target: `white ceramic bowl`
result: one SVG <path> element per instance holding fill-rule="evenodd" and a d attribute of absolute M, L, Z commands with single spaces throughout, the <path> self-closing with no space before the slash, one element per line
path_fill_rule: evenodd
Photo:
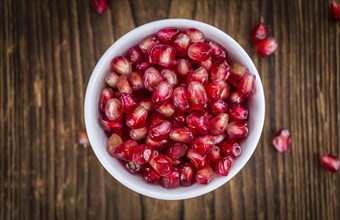
<path fill-rule="evenodd" d="M 249 56 L 239 44 L 224 32 L 210 25 L 198 21 L 182 19 L 167 19 L 153 22 L 143 25 L 132 30 L 123 36 L 118 40 L 106 51 L 97 64 L 92 74 L 88 84 L 85 99 L 85 123 L 90 142 L 94 152 L 101 163 L 112 176 L 121 183 L 132 190 L 139 193 L 150 197 L 167 200 L 175 200 L 186 199 L 202 195 L 214 190 L 227 182 L 237 174 L 245 165 L 253 153 L 260 138 L 263 127 L 264 120 L 265 106 L 264 93 L 260 77 L 255 66 Z M 251 73 L 256 75 L 256 93 L 248 100 L 249 112 L 249 135 L 246 140 L 241 143 L 243 151 L 239 158 L 235 161 L 227 177 L 220 177 L 216 175 L 211 183 L 206 185 L 195 184 L 189 187 L 179 187 L 175 189 L 166 189 L 158 185 L 147 184 L 140 175 L 133 175 L 127 172 L 119 162 L 108 154 L 106 150 L 106 144 L 107 138 L 103 130 L 98 123 L 98 109 L 99 95 L 104 86 L 104 80 L 105 74 L 109 71 L 111 60 L 115 57 L 124 53 L 132 46 L 138 44 L 141 40 L 150 35 L 155 33 L 160 29 L 167 27 L 176 27 L 182 29 L 193 27 L 202 31 L 208 39 L 216 41 L 228 50 L 233 59 L 244 65 L 249 69 Z"/>

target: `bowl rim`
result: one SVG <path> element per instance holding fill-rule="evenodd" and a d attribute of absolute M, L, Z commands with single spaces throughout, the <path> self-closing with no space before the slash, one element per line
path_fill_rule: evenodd
<path fill-rule="evenodd" d="M 199 21 L 187 19 L 163 19 L 144 24 L 129 31 L 112 44 L 101 57 L 97 63 L 92 73 L 88 83 L 85 96 L 84 109 L 85 124 L 91 146 L 96 156 L 104 168 L 119 182 L 131 190 L 140 194 L 150 197 L 163 200 L 179 200 L 193 198 L 210 192 L 218 188 L 226 183 L 236 175 L 248 162 L 257 147 L 263 129 L 265 113 L 265 99 L 262 82 L 254 63 L 247 53 L 234 39 L 224 32 L 213 26 Z M 257 123 L 260 123 L 260 129 L 254 131 L 255 133 L 254 146 L 251 150 L 248 157 L 244 159 L 242 165 L 236 168 L 234 174 L 230 176 L 228 175 L 225 181 L 216 184 L 212 184 L 214 181 L 198 190 L 193 193 L 189 190 L 187 190 L 180 194 L 171 193 L 172 189 L 167 189 L 170 193 L 165 194 L 153 192 L 145 189 L 144 188 L 123 179 L 119 172 L 114 172 L 110 169 L 110 165 L 108 163 L 100 154 L 97 149 L 98 146 L 92 144 L 96 142 L 92 132 L 90 117 L 94 110 L 90 108 L 90 103 L 91 91 L 93 91 L 96 86 L 97 79 L 102 71 L 104 63 L 110 58 L 117 45 L 124 41 L 128 36 L 138 34 L 141 30 L 145 29 L 146 33 L 149 27 L 162 24 L 166 27 L 176 26 L 176 23 L 185 23 L 185 26 L 190 27 L 197 27 L 195 25 L 209 29 L 217 34 L 224 36 L 229 43 L 241 54 L 243 59 L 247 62 L 249 68 L 252 69 L 252 74 L 256 74 L 256 93 L 259 93 L 261 102 L 261 107 L 262 111 L 257 116 Z"/>

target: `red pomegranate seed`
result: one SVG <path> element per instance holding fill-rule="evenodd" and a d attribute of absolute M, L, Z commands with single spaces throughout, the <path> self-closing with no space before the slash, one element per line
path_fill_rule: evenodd
<path fill-rule="evenodd" d="M 214 173 L 213 172 L 212 168 L 209 166 L 205 166 L 207 167 L 204 167 L 198 170 L 196 174 L 196 182 L 200 184 L 204 184 L 204 185 L 208 184 L 212 181 Z"/>
<path fill-rule="evenodd" d="M 113 90 L 110 88 L 104 88 L 101 92 L 99 100 L 99 110 L 101 114 L 102 112 L 102 115 L 105 111 L 106 106 L 109 99 L 111 99 L 115 97 Z"/>
<path fill-rule="evenodd" d="M 185 113 L 180 111 L 176 111 L 173 116 L 174 121 L 175 121 L 180 125 L 184 126 L 186 121 L 186 115 Z"/>
<path fill-rule="evenodd" d="M 215 144 L 215 139 L 213 136 L 209 135 L 204 135 L 206 136 L 199 136 L 198 138 L 194 139 L 193 144 L 192 142 L 192 147 L 195 151 L 196 152 L 202 155 L 205 155 L 210 153 L 213 148 Z"/>
<path fill-rule="evenodd" d="M 86 131 L 87 130 L 81 130 L 77 132 L 77 139 L 76 137 L 78 144 L 79 144 L 83 146 L 85 148 L 86 148 L 91 145 L 90 144 Z"/>
<path fill-rule="evenodd" d="M 327 152 L 324 152 L 320 159 L 321 163 L 328 171 L 335 172 L 339 170 L 340 166 L 340 160 L 336 156 L 328 154 Z"/>
<path fill-rule="evenodd" d="M 191 42 L 189 35 L 182 33 L 180 33 L 176 38 L 173 45 L 175 48 L 178 56 L 185 56 L 187 53 L 189 46 Z"/>
<path fill-rule="evenodd" d="M 166 118 L 162 115 L 155 112 L 156 113 L 151 114 L 149 122 L 149 125 L 152 126 L 154 124 L 156 124 L 164 120 L 166 120 Z"/>
<path fill-rule="evenodd" d="M 267 38 L 266 38 L 259 43 L 257 44 L 256 49 L 259 55 L 263 57 L 269 56 L 275 52 L 277 50 L 278 46 L 277 40 L 273 37 L 269 37 Z"/>
<path fill-rule="evenodd" d="M 136 99 L 133 95 L 127 94 L 123 93 L 125 94 L 122 94 L 120 98 L 122 110 L 125 113 L 129 113 L 133 111 L 138 105 L 138 101 Z"/>
<path fill-rule="evenodd" d="M 115 153 L 115 157 L 117 158 L 128 162 L 131 161 L 133 152 L 136 146 L 138 145 L 136 141 L 132 140 L 128 140 L 124 142 L 120 145 L 120 146 L 116 148 Z"/>
<path fill-rule="evenodd" d="M 146 123 L 148 112 L 148 110 L 141 106 L 138 106 L 132 113 L 127 115 L 126 118 L 126 125 L 131 128 L 137 128 L 144 127 Z"/>
<path fill-rule="evenodd" d="M 165 102 L 165 103 L 159 106 L 156 106 L 155 109 L 157 112 L 166 117 L 171 117 L 174 113 L 175 112 L 174 107 L 170 102 Z"/>
<path fill-rule="evenodd" d="M 193 134 L 198 135 L 204 135 L 208 133 L 209 131 L 209 120 L 208 118 L 195 112 L 190 114 L 186 117 L 186 121 L 187 123 L 189 128 Z"/>
<path fill-rule="evenodd" d="M 159 44 L 159 40 L 154 36 L 150 36 L 146 38 L 141 41 L 138 46 L 139 46 L 140 50 L 144 53 L 148 52 L 151 47 L 155 45 Z"/>
<path fill-rule="evenodd" d="M 248 126 L 246 122 L 240 121 L 236 121 L 228 124 L 227 129 L 227 134 L 228 134 L 230 138 L 234 139 L 245 138 L 248 134 Z"/>
<path fill-rule="evenodd" d="M 236 121 L 240 121 L 249 119 L 248 118 L 248 110 L 245 106 L 238 104 L 232 104 L 234 105 L 230 105 L 228 113 L 231 120 Z"/>
<path fill-rule="evenodd" d="M 232 79 L 238 82 L 248 71 L 248 69 L 246 67 L 239 63 L 234 63 L 232 64 L 231 65 L 230 72 L 230 76 L 228 80 Z"/>
<path fill-rule="evenodd" d="M 244 99 L 245 99 L 241 94 L 236 91 L 232 92 L 231 92 L 228 98 L 228 101 L 231 103 L 239 104 L 243 103 Z"/>
<path fill-rule="evenodd" d="M 123 75 L 121 76 L 120 77 L 117 82 L 117 88 L 120 93 L 121 94 L 125 93 L 128 94 L 132 94 L 132 88 L 131 88 L 127 79 L 127 76 Z"/>
<path fill-rule="evenodd" d="M 229 173 L 229 171 L 233 163 L 233 158 L 228 156 L 226 157 L 225 157 L 217 163 L 215 167 L 215 171 L 218 175 L 223 176 L 227 176 Z"/>
<path fill-rule="evenodd" d="M 143 76 L 142 72 L 138 71 L 134 71 L 136 72 L 132 72 L 128 77 L 129 84 L 133 90 L 139 90 L 144 88 L 143 77 Z"/>
<path fill-rule="evenodd" d="M 137 163 L 133 161 L 130 161 L 126 163 L 125 166 L 128 171 L 132 174 L 138 174 L 143 172 L 145 168 L 145 165 L 142 165 Z"/>
<path fill-rule="evenodd" d="M 160 105 L 164 103 L 165 101 L 169 100 L 172 96 L 173 90 L 170 84 L 166 82 L 161 82 L 157 87 L 153 94 L 152 98 L 152 102 L 156 105 Z"/>
<path fill-rule="evenodd" d="M 213 58 L 211 57 L 205 61 L 200 63 L 200 65 L 206 69 L 208 72 L 211 68 L 213 63 Z"/>
<path fill-rule="evenodd" d="M 167 149 L 166 156 L 173 160 L 173 161 L 178 159 L 182 157 L 186 154 L 187 148 L 187 146 L 185 144 L 181 143 L 172 143 Z"/>
<path fill-rule="evenodd" d="M 254 94 L 255 92 L 255 82 L 256 76 L 252 74 L 248 73 L 246 74 L 245 74 L 241 80 L 238 85 L 237 90 L 243 97 L 248 97 Z"/>
<path fill-rule="evenodd" d="M 151 146 L 147 144 L 137 145 L 133 150 L 132 157 L 132 161 L 133 161 L 138 164 L 145 164 L 149 162 L 153 153 L 153 150 Z"/>
<path fill-rule="evenodd" d="M 211 78 L 213 82 L 220 80 L 224 81 L 225 82 L 228 78 L 230 74 L 230 67 L 226 60 L 222 58 L 218 58 L 213 64 L 211 68 Z"/>
<path fill-rule="evenodd" d="M 203 86 L 207 85 L 209 79 L 209 75 L 207 69 L 206 71 L 205 67 L 202 66 L 200 67 L 194 71 L 189 73 L 187 77 L 187 84 L 188 84 L 193 81 L 200 82 Z"/>
<path fill-rule="evenodd" d="M 190 37 L 192 43 L 193 42 L 203 42 L 205 41 L 205 37 L 203 33 L 201 31 L 194 28 L 190 28 L 185 31 L 188 36 Z"/>
<path fill-rule="evenodd" d="M 210 103 L 209 107 L 210 111 L 211 114 L 213 115 L 217 115 L 221 113 L 226 113 L 227 111 L 228 106 L 227 103 L 222 100 L 218 100 L 218 101 Z"/>
<path fill-rule="evenodd" d="M 188 60 L 184 59 L 178 59 L 177 62 L 176 69 L 175 69 L 178 75 L 182 77 L 186 77 L 188 73 L 192 70 L 192 67 Z"/>
<path fill-rule="evenodd" d="M 155 151 L 160 151 L 164 149 L 167 145 L 168 144 L 168 140 L 164 139 L 165 140 L 157 141 L 153 140 L 150 136 L 147 136 L 146 140 L 146 144 L 148 144 L 152 146 Z"/>
<path fill-rule="evenodd" d="M 151 125 L 151 126 L 149 130 L 149 134 L 152 139 L 156 141 L 160 141 L 168 138 L 171 130 L 171 124 L 170 122 L 166 120 L 163 120 L 155 124 Z"/>
<path fill-rule="evenodd" d="M 108 0 L 92 0 L 92 6 L 96 11 L 97 13 L 102 14 L 107 10 L 108 6 Z"/>
<path fill-rule="evenodd" d="M 161 75 L 164 81 L 168 83 L 172 86 L 175 86 L 178 82 L 176 73 L 173 70 L 169 69 L 164 69 L 161 71 Z"/>
<path fill-rule="evenodd" d="M 121 119 L 122 115 L 122 106 L 120 101 L 116 98 L 113 98 L 108 100 L 105 110 L 105 115 L 108 119 L 112 121 Z"/>
<path fill-rule="evenodd" d="M 210 41 L 209 44 L 212 49 L 213 53 L 212 54 L 213 57 L 221 58 L 225 58 L 227 57 L 227 53 L 223 47 L 219 44 L 213 41 Z"/>
<path fill-rule="evenodd" d="M 191 44 L 188 49 L 188 55 L 191 59 L 199 62 L 203 62 L 210 58 L 213 52 L 213 51 L 209 44 L 204 42 L 196 42 L 192 44 Z"/>
<path fill-rule="evenodd" d="M 108 138 L 107 145 L 107 150 L 109 154 L 113 157 L 116 157 L 116 151 L 118 147 L 120 147 L 123 142 L 120 136 L 114 133 Z"/>
<path fill-rule="evenodd" d="M 157 36 L 160 41 L 166 44 L 172 44 L 175 40 L 180 31 L 179 29 L 175 28 L 163 28 L 157 32 Z"/>
<path fill-rule="evenodd" d="M 290 132 L 286 129 L 281 129 L 276 135 L 273 140 L 272 143 L 275 149 L 281 153 L 286 152 L 291 146 L 291 141 L 292 143 Z"/>
<path fill-rule="evenodd" d="M 207 99 L 207 94 L 205 89 L 202 84 L 199 83 L 194 81 L 189 84 L 187 91 L 187 95 L 188 99 L 192 106 L 197 107 L 202 109 L 206 107 L 208 98 Z"/>
<path fill-rule="evenodd" d="M 140 71 L 144 71 L 150 67 L 151 67 L 151 64 L 149 62 L 146 61 L 139 63 L 136 63 L 135 67 L 136 65 L 136 70 Z"/>
<path fill-rule="evenodd" d="M 265 39 L 266 38 L 268 34 L 268 30 L 266 25 L 263 23 L 259 23 L 252 29 L 251 38 L 252 43 L 256 45 L 257 44 L 261 41 Z"/>
<path fill-rule="evenodd" d="M 100 125 L 104 130 L 108 131 L 112 131 L 114 129 L 120 129 L 124 126 L 123 125 L 122 121 L 112 121 L 107 119 L 100 116 L 98 119 Z"/>
<path fill-rule="evenodd" d="M 131 62 L 136 63 L 141 63 L 143 60 L 144 59 L 142 51 L 138 48 L 140 47 L 135 46 L 135 47 L 130 48 L 128 52 L 128 57 Z"/>
<path fill-rule="evenodd" d="M 154 170 L 162 176 L 166 176 L 167 175 L 171 172 L 172 168 L 172 163 L 170 159 L 165 156 L 160 154 L 152 158 L 151 159 L 149 163 Z"/>
<path fill-rule="evenodd" d="M 129 134 L 132 139 L 137 141 L 143 139 L 147 136 L 148 132 L 148 128 L 146 127 L 140 127 L 142 128 L 131 129 L 130 133 Z"/>
<path fill-rule="evenodd" d="M 187 152 L 187 157 L 193 165 L 197 168 L 203 167 L 207 165 L 208 164 L 207 160 L 206 155 L 202 155 L 198 153 L 193 149 L 189 149 Z"/>
<path fill-rule="evenodd" d="M 331 1 L 330 4 L 331 11 L 331 15 L 332 19 L 336 21 L 336 20 L 340 20 L 340 2 Z"/>
<path fill-rule="evenodd" d="M 155 90 L 159 83 L 163 81 L 162 77 L 161 76 L 157 70 L 153 67 L 149 67 L 145 72 L 143 76 L 143 79 L 145 88 L 152 92 Z"/>
<path fill-rule="evenodd" d="M 229 118 L 228 114 L 224 113 L 220 113 L 220 114 L 214 117 L 209 123 L 209 130 L 210 134 L 214 135 L 218 135 L 224 133 L 226 131 L 228 123 Z"/>
<path fill-rule="evenodd" d="M 188 143 L 192 141 L 193 139 L 193 135 L 191 131 L 187 127 L 183 127 L 181 128 L 173 128 L 170 133 L 170 139 L 175 140 L 173 141 L 184 143 Z"/>
<path fill-rule="evenodd" d="M 174 89 L 172 98 L 172 102 L 175 108 L 181 111 L 184 111 L 188 109 L 189 107 L 189 105 L 186 92 L 186 88 L 184 86 L 180 86 L 175 89 Z"/>
<path fill-rule="evenodd" d="M 219 147 L 215 145 L 214 145 L 211 151 L 208 155 L 207 157 L 209 164 L 211 167 L 215 167 L 215 166 L 217 163 L 221 158 L 221 151 Z"/>
<path fill-rule="evenodd" d="M 227 135 L 224 133 L 223 133 L 219 135 L 215 135 L 211 136 L 215 139 L 215 144 L 220 144 L 224 139 L 225 141 L 225 139 Z"/>
<path fill-rule="evenodd" d="M 153 64 L 157 64 L 163 67 L 167 67 L 170 66 L 174 59 L 175 59 L 176 53 L 175 49 L 172 46 L 168 45 L 164 45 L 158 44 L 160 45 L 154 45 L 154 46 L 150 48 L 148 55 L 149 59 L 148 61 Z"/>
<path fill-rule="evenodd" d="M 179 187 L 180 183 L 180 173 L 178 168 L 176 167 L 174 167 L 172 171 L 168 174 L 162 177 L 161 181 L 161 185 L 165 188 L 170 189 Z"/>
<path fill-rule="evenodd" d="M 111 67 L 114 72 L 124 75 L 126 75 L 132 72 L 132 68 L 131 64 L 129 60 L 123 56 L 119 56 L 115 58 L 111 61 Z"/>
<path fill-rule="evenodd" d="M 242 153 L 242 149 L 240 145 L 240 144 L 235 141 L 231 139 L 229 139 L 224 141 L 223 141 L 221 145 L 220 146 L 221 153 L 224 155 L 230 156 L 234 158 L 237 158 Z"/>
<path fill-rule="evenodd" d="M 194 165 L 188 162 L 186 163 L 181 164 L 180 169 L 180 184 L 183 186 L 189 186 L 193 184 L 195 180 L 195 169 Z"/>
<path fill-rule="evenodd" d="M 106 84 L 112 88 L 116 88 L 117 80 L 118 82 L 119 76 L 114 72 L 111 71 L 107 73 L 105 77 L 105 80 Z"/>
<path fill-rule="evenodd" d="M 159 183 L 162 177 L 150 166 L 147 166 L 144 171 L 143 175 L 146 182 L 147 181 L 149 183 L 155 184 Z"/>
<path fill-rule="evenodd" d="M 222 93 L 227 86 L 227 84 L 223 81 L 220 80 L 213 82 L 207 85 L 206 90 L 207 94 L 209 98 L 209 100 L 213 101 L 217 101 L 221 99 Z M 229 88 L 227 92 L 228 93 L 229 93 Z M 226 94 L 228 95 L 230 94 Z"/>
<path fill-rule="evenodd" d="M 144 107 L 145 109 L 150 110 L 152 109 L 152 102 L 150 98 L 145 98 L 140 101 L 140 106 Z"/>

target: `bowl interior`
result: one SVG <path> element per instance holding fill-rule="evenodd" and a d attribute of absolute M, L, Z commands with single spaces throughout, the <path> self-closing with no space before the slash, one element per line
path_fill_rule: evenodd
<path fill-rule="evenodd" d="M 264 95 L 260 77 L 253 63 L 245 51 L 233 39 L 223 32 L 216 28 L 207 24 L 197 21 L 181 19 L 169 19 L 152 22 L 139 27 L 129 32 L 118 40 L 106 51 L 97 64 L 92 74 L 87 88 L 85 100 L 85 123 L 91 145 L 96 155 L 102 164 L 109 173 L 120 182 L 134 191 L 153 198 L 172 200 L 192 198 L 214 190 L 228 181 L 244 166 L 251 156 L 255 149 L 260 137 L 262 131 L 264 119 Z M 249 125 L 250 130 L 248 138 L 241 143 L 243 152 L 233 165 L 228 176 L 224 177 L 215 177 L 211 183 L 207 185 L 203 185 L 195 184 L 189 188 L 185 187 L 181 187 L 174 189 L 166 189 L 159 186 L 146 183 L 140 175 L 132 175 L 126 171 L 118 161 L 110 156 L 106 150 L 106 144 L 107 138 L 97 121 L 99 115 L 98 110 L 99 95 L 101 90 L 104 86 L 104 80 L 105 74 L 109 71 L 111 61 L 114 57 L 124 54 L 132 45 L 136 45 L 144 38 L 156 32 L 160 29 L 165 27 L 176 27 L 182 29 L 193 27 L 202 31 L 208 39 L 216 41 L 228 50 L 233 59 L 246 66 L 252 73 L 256 75 L 256 92 L 252 97 L 248 99 L 249 115 L 250 116 Z"/>

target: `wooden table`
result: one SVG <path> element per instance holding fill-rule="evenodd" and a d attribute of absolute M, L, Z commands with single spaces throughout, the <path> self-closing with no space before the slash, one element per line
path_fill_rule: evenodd
<path fill-rule="evenodd" d="M 196 0 L 149 1 L 145 0 L 117 1 L 112 0 L 108 11 L 101 16 L 91 8 L 88 0 L 69 1 L 65 0 L 46 1 L 40 0 L 1 0 L 0 5 L 0 144 L 0 219 L 339 219 L 340 178 L 339 173 L 329 173 L 320 165 L 319 158 L 324 151 L 340 156 L 340 23 L 330 21 L 328 1 L 298 0 L 218 1 Z M 78 146 L 75 140 L 75 133 L 84 127 L 83 106 L 85 89 L 92 70 L 104 51 L 118 38 L 135 27 L 148 22 L 166 18 L 187 18 L 202 21 L 213 25 L 232 36 L 247 51 L 257 67 L 261 76 L 266 96 L 266 117 L 262 137 L 254 154 L 243 170 L 228 183 L 209 194 L 185 201 L 163 201 L 145 197 L 131 191 L 112 178 L 104 169 L 90 148 L 86 149 Z M 260 59 L 249 39 L 249 31 L 259 21 L 265 22 L 279 43 L 279 49 L 273 56 Z M 281 126 L 288 128 L 292 131 L 293 147 L 284 154 L 277 153 L 271 145 L 271 138 Z"/>

